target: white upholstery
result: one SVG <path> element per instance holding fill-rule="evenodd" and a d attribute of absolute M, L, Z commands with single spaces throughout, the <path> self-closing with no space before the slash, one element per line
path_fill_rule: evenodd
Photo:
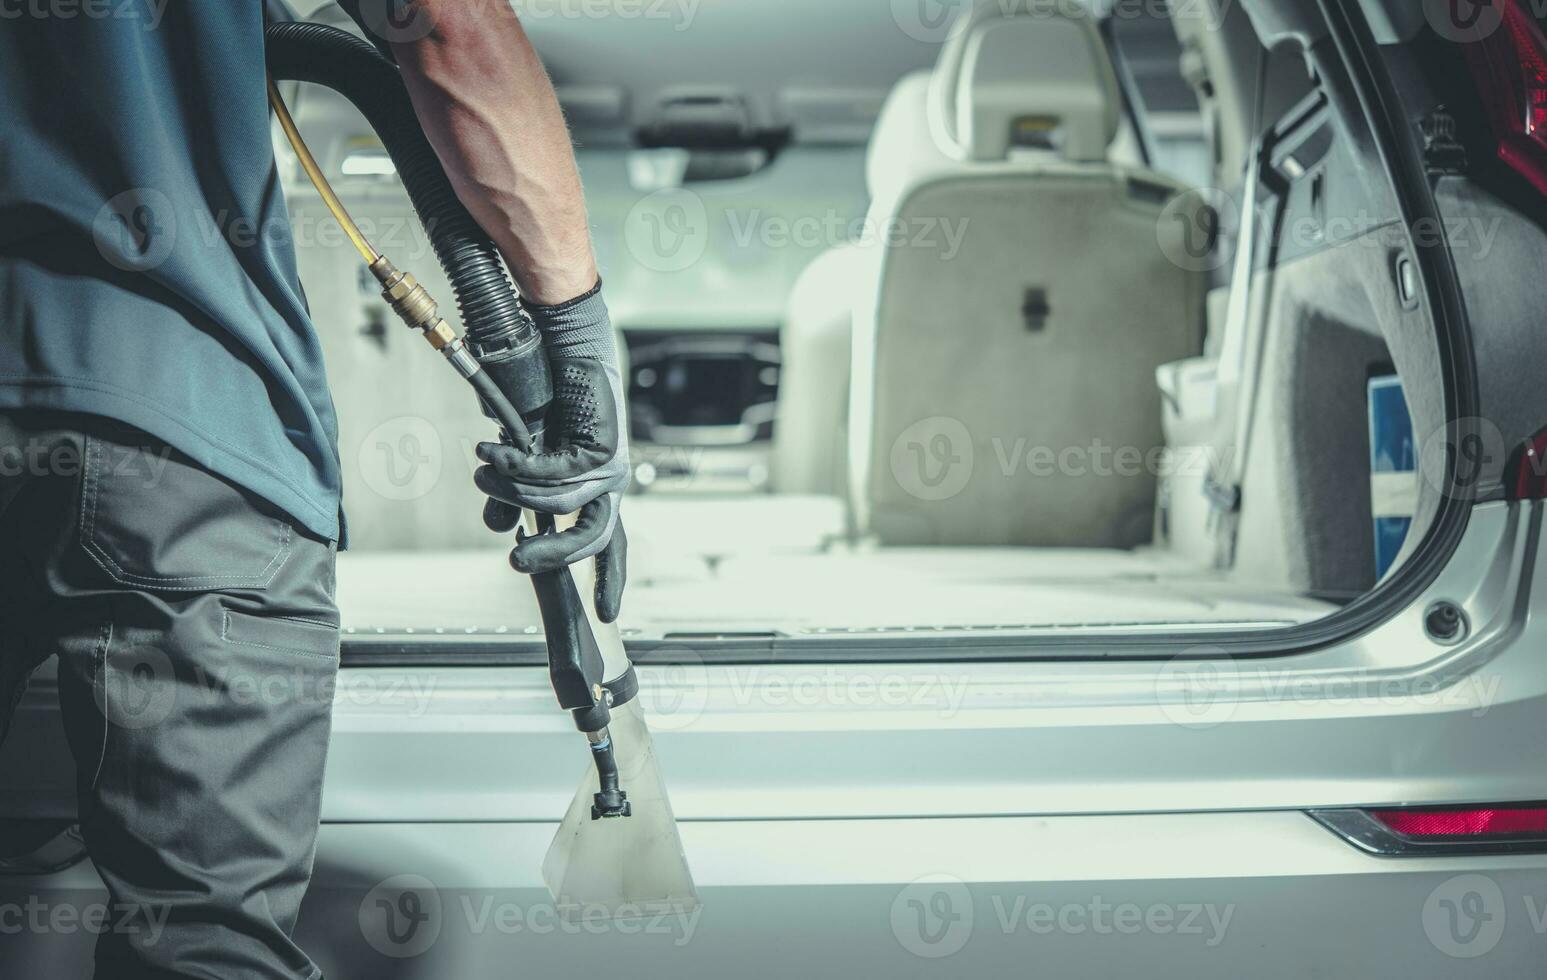
<path fill-rule="evenodd" d="M 772 483 L 780 493 L 846 494 L 846 421 L 848 413 L 852 302 L 857 283 L 874 282 L 878 259 L 876 227 L 871 225 L 859 241 L 821 253 L 800 273 L 788 299 L 780 340 L 783 360 L 773 450 Z M 937 141 L 929 121 L 930 71 L 919 71 L 903 77 L 890 92 L 880 112 L 867 149 L 866 176 L 872 216 L 889 213 L 900 192 L 929 176 L 961 166 Z"/>
<path fill-rule="evenodd" d="M 782 364 L 770 475 L 775 489 L 782 493 L 846 495 L 846 426 L 851 358 L 852 308 L 842 298 L 867 274 L 864 267 L 867 256 L 859 245 L 848 245 L 819 254 L 798 276 L 788 300 L 781 347 Z"/>
<path fill-rule="evenodd" d="M 1152 380 L 1156 366 L 1199 351 L 1204 278 L 1173 265 L 1156 242 L 1161 201 L 1181 190 L 1152 176 L 1105 167 L 1050 166 L 1030 172 L 1001 165 L 928 180 L 902 198 L 896 219 L 914 227 L 933 220 L 956 220 L 966 227 L 959 250 L 949 260 L 926 249 L 885 248 L 875 293 L 855 309 L 850 409 L 850 482 L 858 529 L 890 544 L 1130 547 L 1150 540 L 1155 489 L 1152 452 L 1162 445 L 1159 397 Z M 937 432 L 953 429 L 945 449 L 971 477 L 940 500 L 919 479 L 941 459 Z M 1032 293 L 1044 298 L 1050 311 L 1040 329 L 1029 329 L 1022 307 Z"/>
<path fill-rule="evenodd" d="M 906 75 L 896 83 L 881 109 L 867 149 L 866 178 L 871 201 L 871 212 L 876 213 L 878 205 L 888 206 L 904 188 L 930 175 L 954 167 L 957 161 L 930 124 L 931 72 L 921 71 Z"/>
<path fill-rule="evenodd" d="M 984 57 L 973 49 L 987 46 L 990 50 L 984 66 L 997 66 L 1003 78 L 1030 100 L 1019 110 L 1026 114 L 1045 112 L 1060 116 L 1065 111 L 1090 113 L 1096 94 L 1108 129 L 1115 133 L 1119 123 L 1120 89 L 1092 14 L 1077 0 L 972 0 L 952 26 L 931 77 L 931 120 L 944 143 L 959 150 L 971 143 L 963 138 L 962 127 L 971 126 L 962 107 L 970 105 L 963 83 L 975 77 L 967 62 Z M 1021 38 L 1020 33 L 1041 28 L 1039 38 Z M 1100 152 L 1090 159 L 1102 159 Z"/>
<path fill-rule="evenodd" d="M 1053 149 L 1066 160 L 1103 161 L 1116 134 L 1119 120 L 1119 95 L 1111 64 L 1089 22 L 1026 17 L 991 20 L 965 35 L 960 77 L 954 91 L 954 138 L 966 160 L 1003 161 L 1016 146 Z"/>
<path fill-rule="evenodd" d="M 991 0 L 975 7 L 948 43 L 923 92 L 916 76 L 902 80 L 886 105 L 892 113 L 912 108 L 911 127 L 884 116 L 872 144 L 870 229 L 906 229 L 814 262 L 785 325 L 787 404 L 810 395 L 803 368 L 850 323 L 847 480 L 856 528 L 889 544 L 1012 544 L 1129 547 L 1149 538 L 1154 497 L 1153 474 L 1124 477 L 1037 475 L 1026 468 L 1027 449 L 1146 452 L 1162 444 L 1153 372 L 1162 363 L 1198 352 L 1204 279 L 1169 262 L 1157 241 L 1168 233 L 1159 212 L 1183 188 L 1153 173 L 1112 165 L 1106 157 L 1120 127 L 1116 83 L 1092 19 L 1052 16 L 1044 3 Z M 909 478 L 910 450 L 931 451 L 942 444 L 915 424 L 950 419 L 952 445 L 972 459 L 972 477 L 942 500 Z M 833 447 L 807 422 L 782 433 L 780 460 L 813 436 L 827 459 Z M 1048 299 L 1051 313 L 1033 330 L 1022 308 Z M 849 292 L 824 302 L 811 291 L 850 279 Z M 775 466 L 779 489 L 826 489 L 786 483 Z"/>

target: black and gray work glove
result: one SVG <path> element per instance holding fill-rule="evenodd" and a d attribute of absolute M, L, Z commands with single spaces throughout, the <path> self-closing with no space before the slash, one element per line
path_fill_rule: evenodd
<path fill-rule="evenodd" d="M 478 458 L 487 464 L 473 474 L 477 487 L 491 498 L 485 508 L 485 523 L 496 531 L 507 532 L 518 526 L 521 507 L 554 515 L 579 512 L 575 525 L 560 532 L 519 537 L 511 556 L 511 566 L 527 574 L 551 571 L 596 555 L 596 612 L 605 623 L 616 619 L 625 577 L 626 542 L 619 519 L 619 503 L 631 476 L 624 408 L 626 403 L 612 328 L 599 284 L 586 294 L 556 306 L 526 306 L 543 335 L 554 383 L 554 396 L 547 413 L 542 447 L 531 454 L 504 443 L 484 442 L 477 447 Z"/>

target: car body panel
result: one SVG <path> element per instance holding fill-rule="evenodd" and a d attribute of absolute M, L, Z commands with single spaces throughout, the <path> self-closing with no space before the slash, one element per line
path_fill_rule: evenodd
<path fill-rule="evenodd" d="M 726 974 L 935 976 L 1040 975 L 1071 977 L 1138 975 L 1209 977 L 1402 976 L 1442 978 L 1524 976 L 1541 964 L 1547 908 L 1547 855 L 1397 861 L 1363 854 L 1295 811 L 1245 813 L 833 821 L 685 821 L 681 828 L 705 905 L 693 913 L 649 910 L 634 920 L 561 919 L 535 871 L 555 827 L 550 823 L 328 824 L 322 830 L 315 875 L 296 936 L 332 977 L 416 978 L 624 973 L 641 978 Z M 44 912 L 106 901 L 89 865 L 28 884 Z M 53 975 L 68 962 L 84 966 L 85 937 L 60 931 L 32 943 L 18 975 Z M 19 882 L 0 880 L 0 903 L 14 895 Z M 1458 914 L 1471 888 L 1483 901 Z"/>
<path fill-rule="evenodd" d="M 1542 660 L 1544 583 L 1536 573 L 1542 504 L 1480 505 L 1457 557 L 1413 609 L 1363 637 L 1294 659 L 1223 660 L 1204 647 L 1176 659 L 1076 663 L 714 664 L 712 655 L 686 645 L 641 669 L 644 700 L 679 816 L 688 820 L 919 817 L 1300 808 L 1530 799 L 1542 796 L 1541 771 L 1498 747 L 1547 745 L 1547 664 Z M 340 676 L 324 803 L 326 822 L 558 820 L 587 761 L 583 741 L 552 703 L 545 670 L 534 668 L 348 668 Z M 48 687 L 35 684 L 18 716 L 18 735 L 0 755 L 3 780 L 8 811 L 38 819 L 73 814 L 63 739 L 40 737 L 53 709 Z M 1422 609 L 1443 597 L 1460 603 L 1472 624 L 1470 638 L 1448 647 L 1425 638 Z"/>

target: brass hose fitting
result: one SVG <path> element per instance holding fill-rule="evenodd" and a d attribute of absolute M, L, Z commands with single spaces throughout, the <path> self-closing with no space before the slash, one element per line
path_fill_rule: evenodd
<path fill-rule="evenodd" d="M 428 292 L 410 273 L 397 269 L 385 255 L 379 255 L 367 266 L 382 286 L 382 296 L 408 328 L 420 331 L 432 348 L 439 350 L 465 378 L 471 378 L 481 366 L 467 349 L 464 342 L 438 313 L 438 304 Z"/>
<path fill-rule="evenodd" d="M 382 287 L 382 295 L 408 327 L 429 333 L 444 325 L 444 320 L 437 315 L 438 306 L 436 302 L 411 274 L 397 269 L 385 256 L 380 256 L 368 266 Z"/>
<path fill-rule="evenodd" d="M 465 342 L 438 314 L 438 304 L 423 286 L 410 274 L 397 268 L 367 240 L 335 194 L 296 126 L 274 81 L 270 79 L 268 86 L 269 99 L 284 132 L 308 176 L 329 210 L 340 223 L 382 287 L 382 296 L 407 326 L 420 332 L 434 349 L 441 352 L 464 379 L 471 379 L 481 370 L 478 361 L 466 347 Z"/>
<path fill-rule="evenodd" d="M 398 269 L 382 254 L 367 266 L 382 286 L 382 297 L 406 325 L 422 334 L 431 347 L 443 354 L 464 378 L 471 378 L 482 368 L 462 340 L 438 313 L 438 305 L 431 295 L 410 273 Z"/>

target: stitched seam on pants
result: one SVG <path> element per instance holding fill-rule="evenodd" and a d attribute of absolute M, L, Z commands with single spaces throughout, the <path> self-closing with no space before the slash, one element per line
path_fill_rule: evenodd
<path fill-rule="evenodd" d="M 100 630 L 98 646 L 100 653 L 96 675 L 93 679 L 93 688 L 101 683 L 102 724 L 103 728 L 98 760 L 90 785 L 93 791 L 97 788 L 105 762 L 110 724 L 107 707 L 108 702 L 107 679 L 107 663 L 113 632 L 113 625 L 110 619 Z"/>
<path fill-rule="evenodd" d="M 288 647 L 279 647 L 247 640 L 234 639 L 228 634 L 231 623 L 231 611 L 222 609 L 222 618 L 221 639 L 228 643 L 281 653 L 304 656 L 332 663 L 337 661 L 335 654 L 328 654 Z M 314 627 L 323 627 L 336 633 L 337 628 L 332 625 L 291 617 L 273 617 L 276 619 Z"/>
<path fill-rule="evenodd" d="M 289 556 L 291 548 L 291 528 L 287 522 L 277 521 L 281 528 L 280 548 L 263 569 L 251 576 L 145 576 L 125 571 L 97 541 L 95 535 L 95 520 L 100 488 L 100 443 L 93 437 L 87 436 L 84 441 L 86 461 L 81 502 L 82 544 L 94 562 L 112 578 L 122 584 L 179 591 L 200 590 L 221 587 L 268 586 Z"/>
<path fill-rule="evenodd" d="M 303 617 L 289 616 L 275 617 L 284 621 L 299 623 L 336 631 L 340 628 L 335 624 L 330 622 Z"/>

